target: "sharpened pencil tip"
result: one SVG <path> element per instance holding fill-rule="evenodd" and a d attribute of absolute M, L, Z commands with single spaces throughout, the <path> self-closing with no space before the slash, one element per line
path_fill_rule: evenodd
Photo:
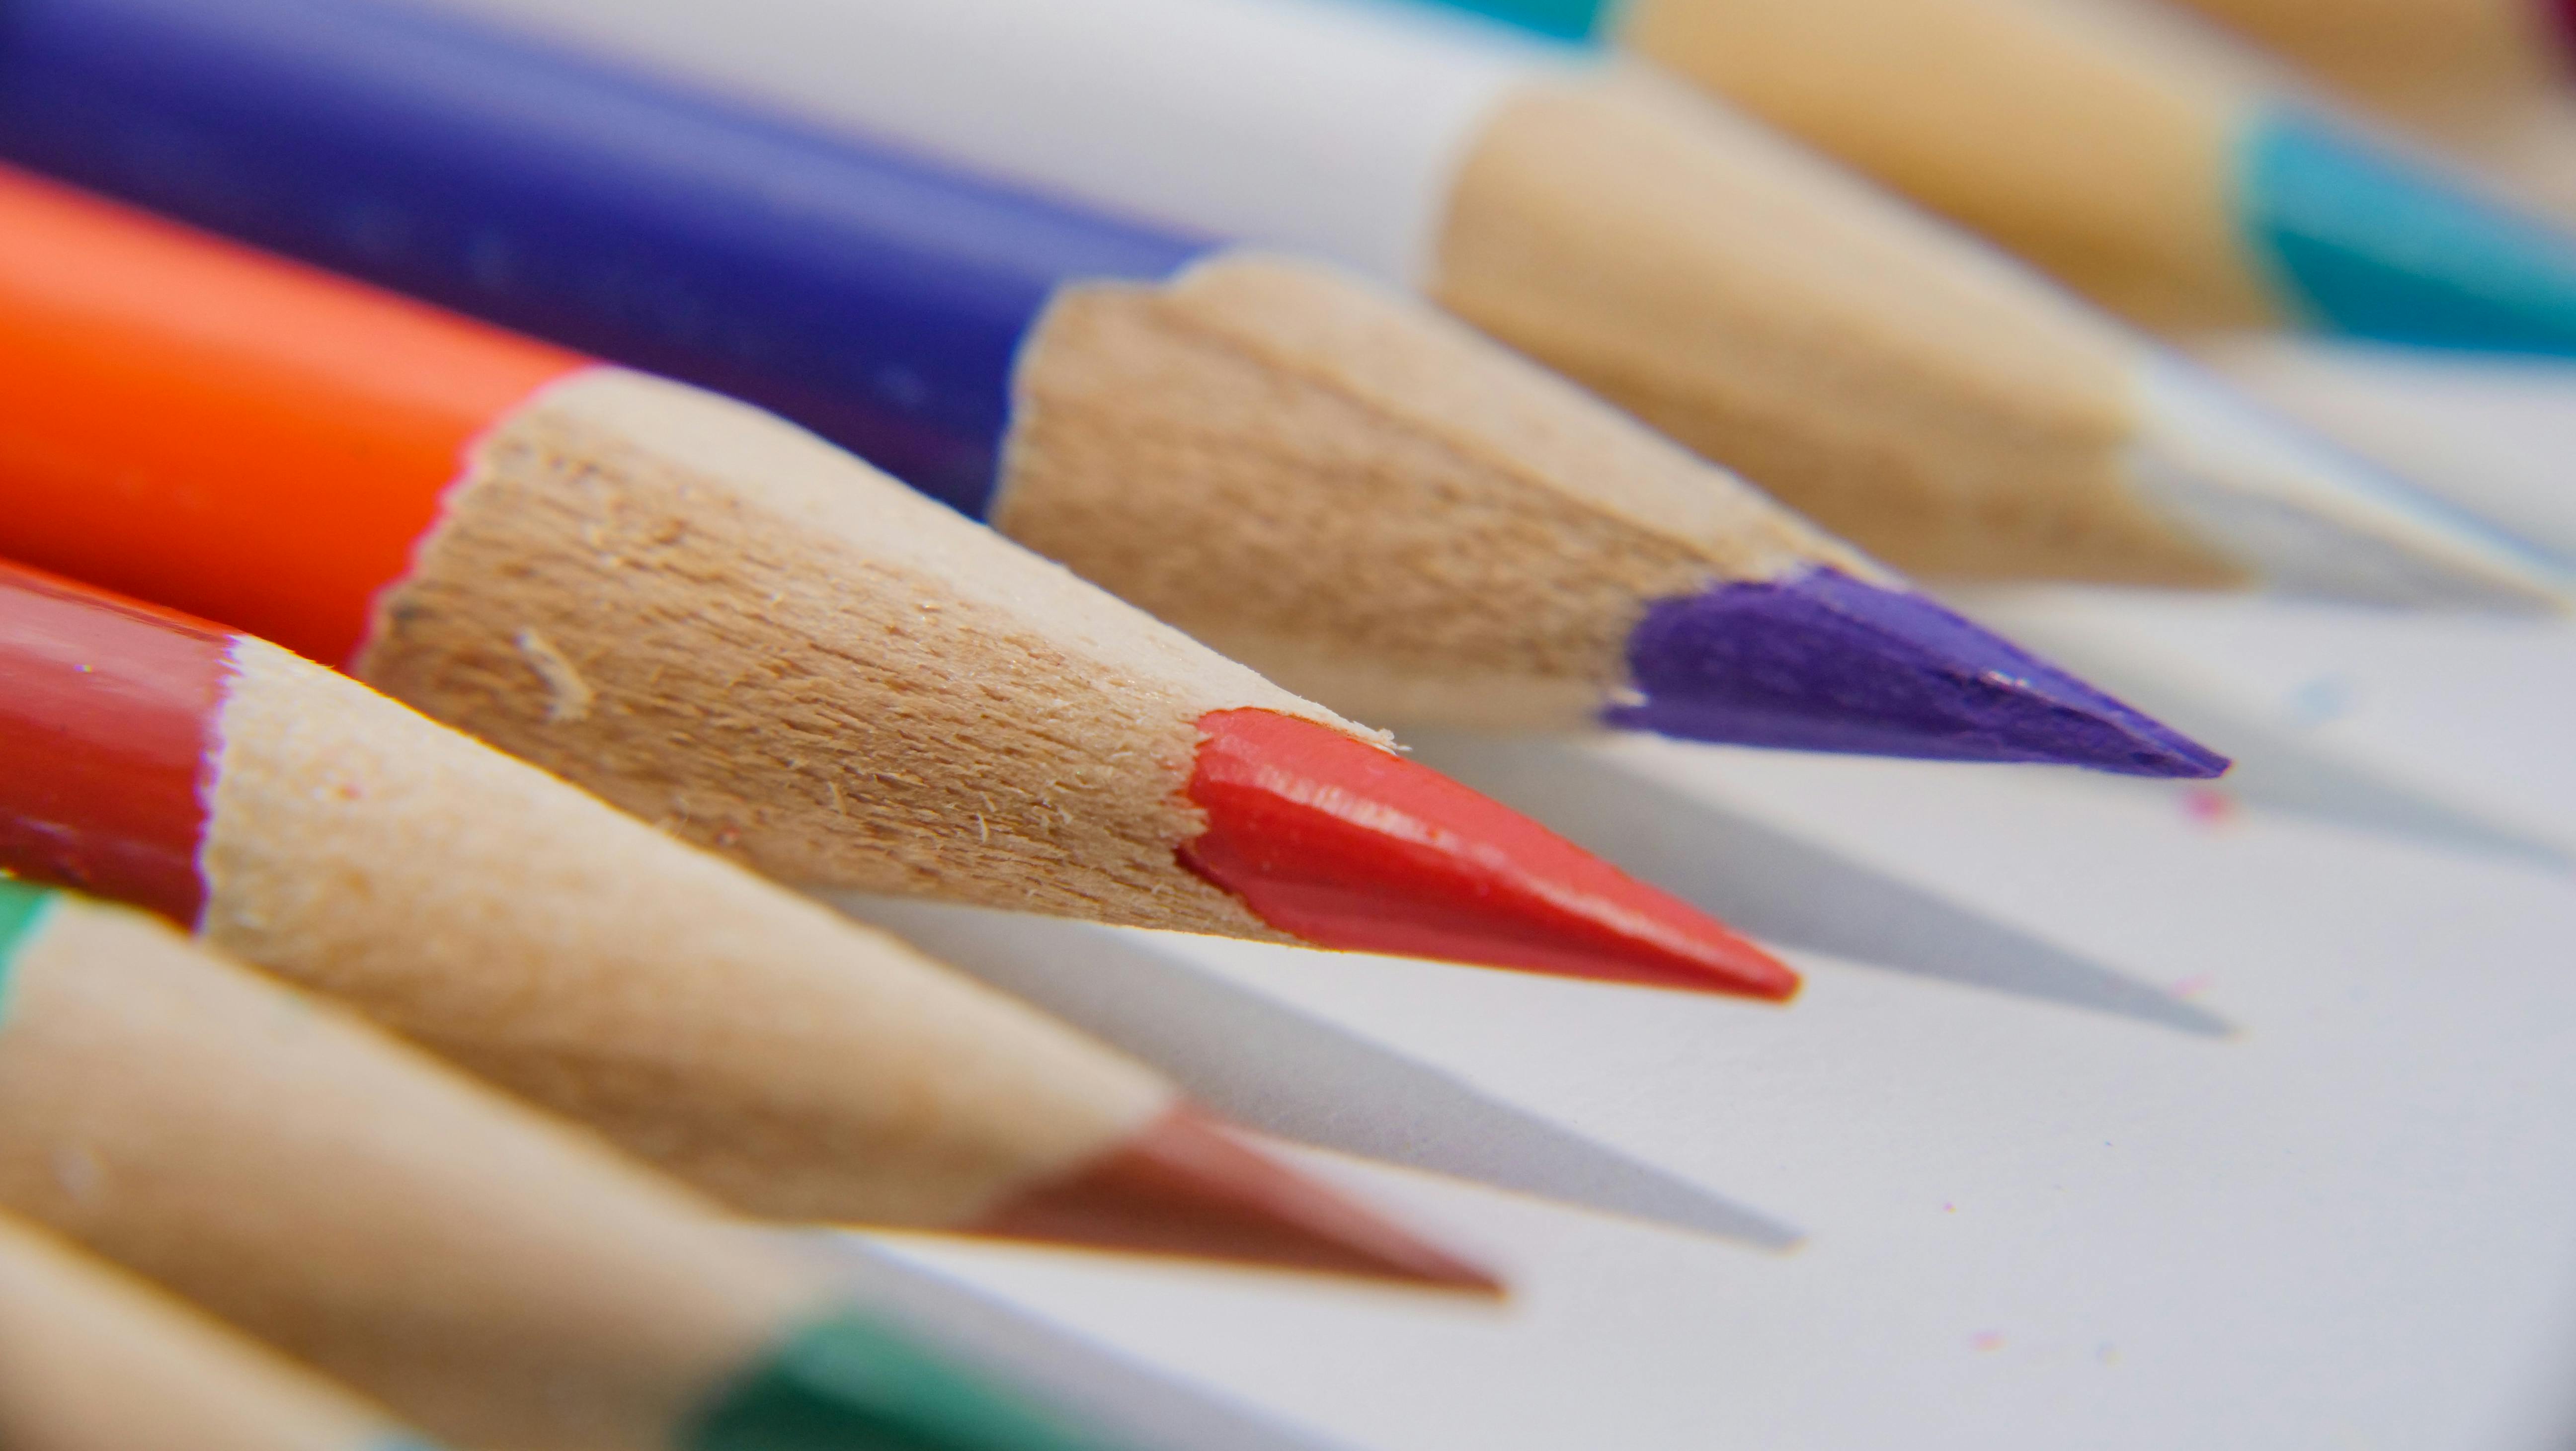
<path fill-rule="evenodd" d="M 1020 1194 L 976 1227 L 1000 1235 L 1163 1254 L 1173 1254 L 1396 1281 L 1493 1297 L 1505 1291 L 1491 1272 L 1449 1252 L 1248 1144 L 1208 1115 L 1184 1103 L 1160 1115 L 1127 1142 L 1064 1177 Z"/>
<path fill-rule="evenodd" d="M 1465 962 L 1574 977 L 1787 1000 L 1799 983 L 1787 967 L 1682 901 L 1637 881 L 1517 813 L 1431 770 L 1331 728 L 1267 710 L 1215 711 L 1198 721 L 1204 737 L 1187 794 L 1209 817 L 1206 832 L 1179 848 L 1181 864 L 1238 896 L 1267 924 L 1319 946 Z"/>
<path fill-rule="evenodd" d="M 1832 569 L 1815 569 L 1779 580 L 1722 585 L 1695 596 L 1657 602 L 1631 636 L 1628 661 L 1643 703 L 1616 707 L 1606 715 L 1610 724 L 1696 740 L 1755 746 L 1935 759 L 2069 765 L 2131 775 L 2207 779 L 2225 771 L 2228 760 L 1918 594 L 1868 584 Z"/>

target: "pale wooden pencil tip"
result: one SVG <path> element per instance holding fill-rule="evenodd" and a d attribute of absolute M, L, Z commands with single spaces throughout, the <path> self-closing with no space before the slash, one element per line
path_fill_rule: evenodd
<path fill-rule="evenodd" d="M 2244 564 L 2265 587 L 2285 594 L 2380 606 L 2463 608 L 2515 614 L 2564 614 L 2576 599 L 2576 582 L 2552 560 L 2505 532 L 2243 400 L 2189 363 L 2167 357 L 2142 373 L 2140 438 L 2131 460 L 2131 480 L 2140 493 L 2209 545 Z"/>

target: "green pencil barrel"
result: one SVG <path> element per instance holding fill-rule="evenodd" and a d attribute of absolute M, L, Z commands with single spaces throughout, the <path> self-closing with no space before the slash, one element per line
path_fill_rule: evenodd
<path fill-rule="evenodd" d="M 1074 1433 L 1056 1418 L 917 1347 L 892 1330 L 855 1314 L 843 1313 L 799 1329 L 757 1369 L 731 1387 L 679 1441 L 686 1451 L 1107 1451 L 1105 1443 Z"/>

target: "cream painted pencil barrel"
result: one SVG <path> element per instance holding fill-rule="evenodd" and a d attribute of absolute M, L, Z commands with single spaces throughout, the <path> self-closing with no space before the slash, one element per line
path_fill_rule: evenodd
<path fill-rule="evenodd" d="M 430 1451 L 378 1409 L 176 1299 L 12 1216 L 0 1213 L 0 1445 L 15 1451 L 140 1451 L 184 1447 L 191 1451 Z"/>
<path fill-rule="evenodd" d="M 0 1028 L 0 1201 L 343 1379 L 443 1438 L 500 1451 L 711 1451 L 892 1445 L 981 1451 L 1081 1445 L 995 1391 L 986 1392 L 837 1303 L 810 1269 L 750 1238 L 692 1195 L 607 1151 L 589 1136 L 531 1114 L 361 1023 L 210 955 L 144 914 L 0 880 L 0 966 L 8 991 Z"/>
<path fill-rule="evenodd" d="M 742 1209 L 777 1217 L 984 1230 L 1372 1272 L 1484 1281 L 1259 1154 L 1181 1103 L 1162 1076 L 819 906 L 673 840 L 570 786 L 270 644 L 9 566 L 0 569 L 0 864 L 155 908 L 222 950 L 340 999 L 499 1084 L 604 1131 L 625 1147 Z"/>

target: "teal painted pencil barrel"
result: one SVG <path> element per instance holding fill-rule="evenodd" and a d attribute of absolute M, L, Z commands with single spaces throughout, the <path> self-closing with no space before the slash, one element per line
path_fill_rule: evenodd
<path fill-rule="evenodd" d="M 2273 106 L 2249 119 L 2239 145 L 2238 206 L 2248 245 L 2271 263 L 2274 285 L 2307 324 L 2336 333 L 2404 344 L 2576 357 L 2576 251 L 2566 234 L 2548 223 L 2515 214 L 2405 160 L 2336 122 L 2286 106 Z"/>
<path fill-rule="evenodd" d="M 1609 36 L 1619 8 L 1617 0 L 1451 0 L 1458 7 L 1563 40 L 1581 41 Z"/>

